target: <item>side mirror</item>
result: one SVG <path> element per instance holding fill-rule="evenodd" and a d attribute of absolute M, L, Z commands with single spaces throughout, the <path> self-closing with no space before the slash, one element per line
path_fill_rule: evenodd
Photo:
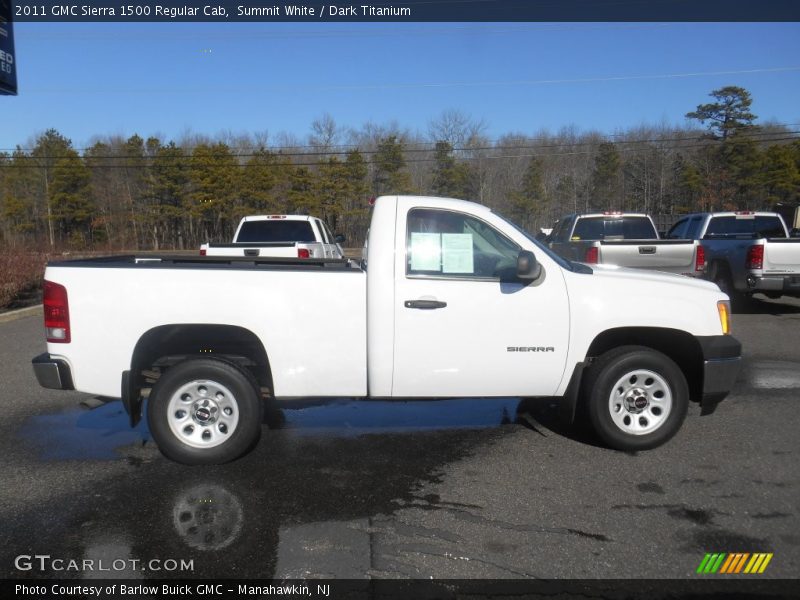
<path fill-rule="evenodd" d="M 526 280 L 534 280 L 538 279 L 541 273 L 541 267 L 532 251 L 522 250 L 518 254 L 516 274 L 519 279 Z"/>
<path fill-rule="evenodd" d="M 794 238 L 800 238 L 800 228 L 793 228 L 790 232 L 789 237 Z"/>
<path fill-rule="evenodd" d="M 334 238 L 334 239 L 337 244 L 341 244 L 345 242 L 346 238 L 343 234 L 336 234 Z"/>

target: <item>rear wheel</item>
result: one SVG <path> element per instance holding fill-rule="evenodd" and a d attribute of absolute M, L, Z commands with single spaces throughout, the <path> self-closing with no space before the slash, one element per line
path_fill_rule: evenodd
<path fill-rule="evenodd" d="M 715 263 L 712 273 L 712 281 L 719 287 L 721 291 L 729 296 L 732 306 L 734 305 L 738 308 L 744 302 L 745 298 L 744 294 L 736 290 L 733 283 L 732 277 L 728 268 L 720 263 Z"/>
<path fill-rule="evenodd" d="M 588 414 L 593 429 L 603 442 L 614 449 L 630 451 L 650 449 L 661 445 L 674 436 L 684 421 L 688 407 L 689 395 L 687 382 L 681 370 L 669 357 L 652 349 L 640 346 L 626 346 L 608 352 L 599 357 L 589 371 L 585 385 Z"/>
<path fill-rule="evenodd" d="M 174 366 L 161 376 L 153 388 L 148 401 L 148 422 L 150 430 L 162 453 L 170 459 L 185 464 L 220 464 L 236 459 L 247 451 L 260 437 L 263 407 L 255 380 L 250 374 L 229 363 L 210 359 L 194 359 Z"/>

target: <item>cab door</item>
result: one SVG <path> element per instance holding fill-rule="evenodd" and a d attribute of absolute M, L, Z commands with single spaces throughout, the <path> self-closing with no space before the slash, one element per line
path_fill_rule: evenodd
<path fill-rule="evenodd" d="M 397 207 L 396 247 L 406 249 L 396 255 L 394 302 L 394 348 L 392 397 L 522 396 L 554 394 L 563 376 L 568 346 L 569 313 L 565 282 L 559 267 L 548 259 L 538 281 L 526 283 L 515 279 L 516 261 L 521 247 L 488 221 L 493 216 L 487 212 L 487 220 L 455 211 L 414 206 L 403 209 L 404 198 Z M 531 242 L 529 249 L 542 253 Z"/>

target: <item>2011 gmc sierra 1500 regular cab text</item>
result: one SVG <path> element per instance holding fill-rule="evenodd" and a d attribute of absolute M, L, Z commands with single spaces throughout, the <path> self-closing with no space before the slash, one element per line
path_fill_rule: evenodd
<path fill-rule="evenodd" d="M 122 398 L 133 425 L 140 420 L 145 395 L 150 432 L 166 457 L 188 464 L 221 463 L 242 455 L 259 439 L 266 397 L 279 403 L 302 397 L 440 398 L 463 397 L 560 397 L 563 416 L 571 420 L 579 406 L 601 439 L 614 449 L 633 450 L 652 448 L 670 439 L 680 429 L 690 400 L 701 401 L 703 412 L 711 412 L 731 387 L 739 367 L 741 345 L 729 333 L 729 299 L 712 283 L 674 275 L 578 264 L 564 260 L 487 207 L 461 200 L 389 195 L 375 201 L 365 263 L 359 266 L 344 260 L 255 259 L 196 257 L 117 257 L 49 263 L 45 274 L 44 309 L 48 352 L 32 360 L 41 386 Z M 314 299 L 325 296 L 324 310 Z"/>

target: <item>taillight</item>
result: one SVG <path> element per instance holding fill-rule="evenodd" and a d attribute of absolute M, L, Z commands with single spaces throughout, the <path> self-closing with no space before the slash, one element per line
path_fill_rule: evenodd
<path fill-rule="evenodd" d="M 748 248 L 746 264 L 746 268 L 759 270 L 763 269 L 764 245 L 753 245 Z"/>
<path fill-rule="evenodd" d="M 43 290 L 44 321 L 47 341 L 53 343 L 69 343 L 71 340 L 67 289 L 62 285 L 45 280 Z"/>
<path fill-rule="evenodd" d="M 207 250 L 205 248 L 201 248 L 200 251 L 200 256 L 206 256 L 207 254 Z"/>
<path fill-rule="evenodd" d="M 298 258 L 302 258 L 306 259 L 310 258 L 310 253 L 309 249 L 304 248 L 300 248 L 297 250 L 297 254 Z"/>
<path fill-rule="evenodd" d="M 702 271 L 705 266 L 705 251 L 703 246 L 699 245 L 697 248 L 696 254 L 695 271 Z"/>
<path fill-rule="evenodd" d="M 599 260 L 599 250 L 597 246 L 592 246 L 586 250 L 583 262 L 593 264 L 597 264 Z"/>

